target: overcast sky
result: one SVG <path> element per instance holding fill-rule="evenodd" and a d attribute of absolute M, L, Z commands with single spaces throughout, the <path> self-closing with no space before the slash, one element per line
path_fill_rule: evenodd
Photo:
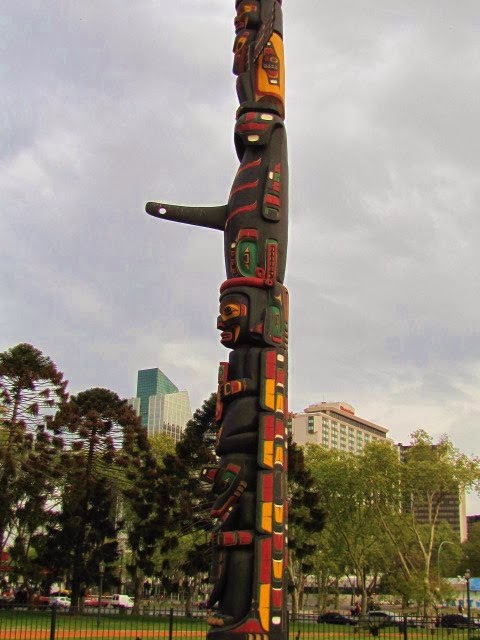
<path fill-rule="evenodd" d="M 182 389 L 188 389 L 194 409 L 215 389 L 218 361 L 228 358 L 216 329 L 219 284 L 225 279 L 222 233 L 153 219 L 143 213 L 146 200 L 191 204 L 224 204 L 237 166 L 232 137 L 237 102 L 232 71 L 234 0 L 136 0 L 130 3 L 111 0 L 5 0 L 0 15 L 0 251 L 0 350 L 28 341 L 51 357 L 69 380 L 71 393 L 95 386 L 108 387 L 126 398 L 135 394 L 137 368 L 159 367 Z M 290 183 L 290 236 L 286 282 L 291 298 L 289 407 L 296 412 L 315 402 L 343 400 L 353 405 L 358 415 L 387 427 L 394 441 L 408 442 L 410 433 L 421 426 L 436 438 L 445 432 L 464 453 L 480 455 L 479 237 L 480 233 L 480 6 L 477 0 L 347 0 L 284 0 Z M 480 512 L 480 502 L 471 501 L 468 512 Z"/>

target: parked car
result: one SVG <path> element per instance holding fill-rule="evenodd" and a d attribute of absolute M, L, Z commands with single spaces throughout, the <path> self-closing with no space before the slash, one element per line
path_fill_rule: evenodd
<path fill-rule="evenodd" d="M 84 607 L 98 607 L 99 605 L 99 600 L 98 596 L 90 596 L 92 597 L 87 597 L 85 598 L 83 603 Z M 109 605 L 109 601 L 106 597 L 102 597 L 101 600 L 101 605 L 102 607 L 106 607 Z"/>
<path fill-rule="evenodd" d="M 347 616 L 337 612 L 328 611 L 318 616 L 317 623 L 333 624 L 340 625 L 350 625 L 352 626 L 357 624 L 358 618 L 351 616 Z"/>
<path fill-rule="evenodd" d="M 45 608 L 51 605 L 51 597 L 48 596 L 34 595 L 32 599 L 32 606 L 41 608 Z"/>
<path fill-rule="evenodd" d="M 437 626 L 444 628 L 470 628 L 468 627 L 480 628 L 480 620 L 478 619 L 470 618 L 470 622 L 466 615 L 460 614 L 443 614 L 438 620 Z"/>
<path fill-rule="evenodd" d="M 65 609 L 70 608 L 71 604 L 71 599 L 65 596 L 55 596 L 50 599 L 50 603 L 55 606 L 59 608 Z"/>
<path fill-rule="evenodd" d="M 410 615 L 405 616 L 407 627 L 416 628 L 426 628 L 431 624 L 430 619 L 420 616 Z M 404 619 L 402 617 L 400 624 L 404 623 Z"/>
<path fill-rule="evenodd" d="M 134 600 L 130 596 L 122 594 L 115 594 L 112 596 L 107 597 L 108 602 L 111 607 L 122 609 L 132 609 L 134 605 Z"/>
<path fill-rule="evenodd" d="M 403 624 L 401 616 L 394 612 L 379 610 L 367 612 L 365 615 L 359 618 L 359 622 L 367 625 L 373 627 L 381 628 L 391 626 L 399 626 Z"/>

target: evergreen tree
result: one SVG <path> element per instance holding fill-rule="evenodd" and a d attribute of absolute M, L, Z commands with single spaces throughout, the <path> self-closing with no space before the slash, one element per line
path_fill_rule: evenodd
<path fill-rule="evenodd" d="M 61 448 L 61 440 L 49 435 L 46 424 L 57 406 L 66 400 L 66 382 L 54 363 L 39 350 L 28 344 L 20 344 L 0 354 L 0 405 L 2 409 L 0 416 L 0 551 L 4 549 L 9 533 L 16 534 L 15 556 L 18 563 L 27 558 L 31 538 L 48 516 L 46 502 L 54 490 L 55 477 L 58 473 L 58 452 Z"/>
<path fill-rule="evenodd" d="M 126 566 L 134 581 L 135 612 L 137 611 L 142 593 L 144 577 L 152 575 L 154 570 L 154 555 L 171 526 L 170 511 L 176 496 L 164 478 L 162 466 L 156 459 L 145 430 L 138 421 L 134 428 L 128 430 L 123 444 L 122 459 L 129 485 L 124 488 L 122 505 L 128 544 L 131 551 L 131 562 Z"/>
<path fill-rule="evenodd" d="M 200 577 L 209 571 L 211 554 L 210 542 L 208 533 L 213 525 L 210 515 L 210 499 L 208 495 L 209 489 L 201 479 L 201 472 L 204 467 L 216 464 L 217 460 L 214 449 L 219 425 L 215 421 L 216 393 L 213 393 L 194 414 L 192 418 L 187 424 L 181 439 L 176 446 L 175 455 L 164 456 L 163 478 L 166 485 L 175 496 L 171 514 L 171 530 L 164 540 L 161 549 L 164 555 L 162 571 L 167 574 L 172 570 L 169 558 L 173 549 L 178 547 L 180 537 L 184 540 L 182 559 L 178 567 L 184 573 L 183 588 L 186 599 L 186 613 L 190 613 L 193 595 L 199 585 Z"/>
<path fill-rule="evenodd" d="M 117 503 L 115 491 L 115 481 L 118 475 L 118 453 L 126 432 L 138 425 L 138 419 L 125 400 L 121 400 L 116 393 L 105 389 L 95 388 L 79 393 L 62 406 L 49 425 L 55 434 L 62 435 L 70 447 L 65 456 L 65 463 L 68 467 L 62 498 L 62 508 L 57 529 L 51 532 L 53 546 L 57 548 L 68 568 L 71 576 L 71 590 L 72 612 L 78 608 L 79 598 L 87 584 L 98 574 L 98 565 L 101 560 L 108 562 L 114 558 L 116 546 L 115 538 L 118 531 Z"/>

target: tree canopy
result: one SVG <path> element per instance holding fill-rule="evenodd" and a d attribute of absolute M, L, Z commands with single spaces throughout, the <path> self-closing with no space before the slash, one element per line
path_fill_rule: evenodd
<path fill-rule="evenodd" d="M 150 439 L 132 408 L 113 391 L 102 388 L 87 389 L 69 397 L 63 375 L 52 360 L 30 344 L 20 344 L 0 354 L 0 550 L 8 547 L 13 567 L 11 577 L 21 576 L 30 587 L 47 589 L 54 580 L 65 580 L 71 586 L 73 607 L 79 607 L 84 590 L 97 582 L 100 561 L 106 564 L 105 583 L 119 591 L 128 570 L 138 606 L 145 578 L 153 578 L 182 592 L 190 612 L 194 593 L 201 592 L 210 563 L 210 497 L 200 475 L 203 467 L 217 464 L 215 445 L 218 434 L 215 419 L 216 394 L 212 394 L 194 414 L 177 443 L 163 434 Z M 448 595 L 447 575 L 468 569 L 480 576 L 480 562 L 477 551 L 480 525 L 472 529 L 470 539 L 460 546 L 458 533 L 442 520 L 442 506 L 450 497 L 479 486 L 480 460 L 460 453 L 446 436 L 434 441 L 425 430 L 414 431 L 410 445 L 400 449 L 387 441 L 373 441 L 356 455 L 315 445 L 303 447 L 289 442 L 289 571 L 294 610 L 300 609 L 306 578 L 317 577 L 319 608 L 326 607 L 327 593 L 347 575 L 365 605 L 372 591 L 384 587 L 429 610 Z"/>

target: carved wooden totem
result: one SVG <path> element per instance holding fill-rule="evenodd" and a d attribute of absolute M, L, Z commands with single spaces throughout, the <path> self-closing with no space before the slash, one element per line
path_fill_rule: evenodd
<path fill-rule="evenodd" d="M 238 106 L 234 138 L 240 164 L 226 205 L 215 207 L 190 207 L 151 202 L 146 205 L 147 213 L 160 218 L 223 230 L 226 278 L 220 289 L 220 313 L 217 323 L 223 345 L 231 350 L 228 361 L 220 363 L 217 412 L 219 431 L 216 451 L 219 458 L 218 468 L 204 470 L 204 479 L 211 482 L 214 499 L 211 514 L 216 522 L 212 537 L 213 553 L 211 576 L 213 587 L 208 603 L 209 609 L 209 640 L 285 640 L 287 636 L 285 575 L 287 559 L 286 451 L 288 294 L 283 284 L 286 264 L 288 221 L 288 177 L 284 96 L 285 86 L 281 0 L 236 0 L 234 59 L 233 71 L 237 78 Z"/>

